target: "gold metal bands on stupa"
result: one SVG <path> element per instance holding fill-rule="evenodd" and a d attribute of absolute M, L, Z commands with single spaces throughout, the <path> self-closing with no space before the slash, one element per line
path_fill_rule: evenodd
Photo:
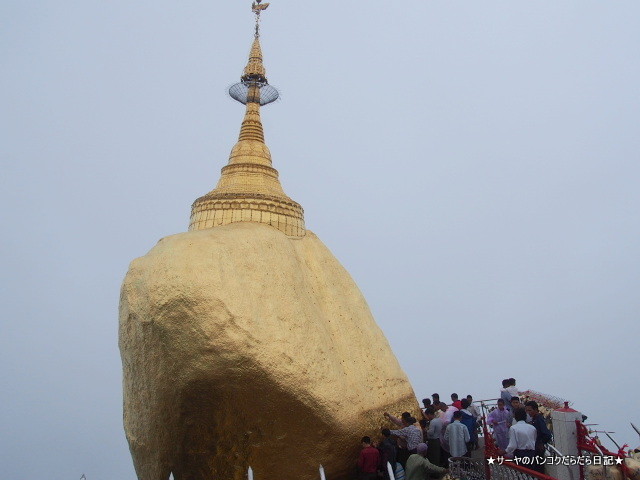
<path fill-rule="evenodd" d="M 261 90 L 266 87 L 277 93 L 267 82 L 259 36 L 259 23 L 260 13 L 268 7 L 268 3 L 261 4 L 261 0 L 256 0 L 251 9 L 256 15 L 256 31 L 249 58 L 239 85 L 245 89 L 246 97 L 238 100 L 246 104 L 246 110 L 237 142 L 230 153 L 228 165 L 222 168 L 221 176 L 215 189 L 193 202 L 189 230 L 199 230 L 221 226 L 237 222 L 256 222 L 273 226 L 287 235 L 300 237 L 305 235 L 303 208 L 285 194 L 280 183 L 278 171 L 272 167 L 271 154 L 264 140 L 264 134 L 260 116 Z"/>

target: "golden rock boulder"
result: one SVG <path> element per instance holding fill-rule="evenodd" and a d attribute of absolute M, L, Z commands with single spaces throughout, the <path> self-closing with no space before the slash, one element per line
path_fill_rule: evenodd
<path fill-rule="evenodd" d="M 318 238 L 308 230 L 304 237 L 291 237 L 270 226 L 258 223 L 240 222 L 214 228 L 178 234 L 162 239 L 148 254 L 132 262 L 121 291 L 119 339 L 124 369 L 124 422 L 138 478 L 142 480 L 165 480 L 172 472 L 175 480 L 243 479 L 251 465 L 257 480 L 277 478 L 285 480 L 318 479 L 318 465 L 323 464 L 329 480 L 352 478 L 361 435 L 378 435 L 385 410 L 397 413 L 406 410 L 418 413 L 418 405 L 411 387 L 354 281 Z"/>

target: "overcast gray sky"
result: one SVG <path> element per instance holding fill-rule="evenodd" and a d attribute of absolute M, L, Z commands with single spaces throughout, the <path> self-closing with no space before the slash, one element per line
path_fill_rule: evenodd
<path fill-rule="evenodd" d="M 283 100 L 262 110 L 266 136 L 286 192 L 304 206 L 307 226 L 319 236 L 356 279 L 420 398 L 435 391 L 495 398 L 501 378 L 515 376 L 519 386 L 567 398 L 622 442 L 640 444 L 628 421 L 640 424 L 637 381 L 640 301 L 639 180 L 640 170 L 640 3 L 636 0 L 513 1 L 434 1 L 370 2 L 273 0 L 263 19 L 262 42 L 269 81 L 281 90 Z M 1 408 L 0 464 L 6 479 L 57 479 L 119 480 L 135 478 L 121 421 L 121 368 L 117 343 L 117 310 L 120 285 L 131 259 L 146 253 L 161 237 L 186 230 L 192 200 L 213 188 L 237 136 L 244 109 L 226 96 L 226 88 L 239 79 L 250 46 L 253 21 L 248 1 L 3 0 L 0 4 L 1 118 L 0 136 L 2 237 Z"/>

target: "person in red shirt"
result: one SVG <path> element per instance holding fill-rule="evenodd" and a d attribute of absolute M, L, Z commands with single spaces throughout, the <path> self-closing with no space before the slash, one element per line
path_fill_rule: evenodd
<path fill-rule="evenodd" d="M 459 411 L 460 410 L 462 409 L 462 405 L 457 393 L 452 393 L 451 395 L 452 405 L 456 407 Z"/>
<path fill-rule="evenodd" d="M 362 449 L 360 452 L 357 464 L 358 466 L 358 475 L 360 480 L 376 480 L 378 468 L 381 462 L 381 459 L 379 450 L 371 445 L 371 441 L 370 437 L 366 436 L 361 439 L 362 445 Z"/>

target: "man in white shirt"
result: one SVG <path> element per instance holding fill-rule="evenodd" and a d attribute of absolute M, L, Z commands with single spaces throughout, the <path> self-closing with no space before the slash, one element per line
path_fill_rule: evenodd
<path fill-rule="evenodd" d="M 508 378 L 509 384 L 510 385 L 506 387 L 507 392 L 513 397 L 514 396 L 518 396 L 519 394 L 518 390 L 516 386 L 516 382 L 515 378 L 510 378 L 509 380 Z"/>
<path fill-rule="evenodd" d="M 440 417 L 441 418 L 443 422 L 443 426 L 452 422 L 452 419 L 454 412 L 458 411 L 458 408 L 452 405 L 448 406 L 442 402 L 440 403 L 442 414 Z"/>
<path fill-rule="evenodd" d="M 507 457 L 512 457 L 518 465 L 522 465 L 530 469 L 533 464 L 533 459 L 536 455 L 535 446 L 537 433 L 536 428 L 531 425 L 526 423 L 526 414 L 525 410 L 520 408 L 513 412 L 515 423 L 509 430 L 509 442 L 505 452 Z M 518 460 L 526 457 L 531 459 L 528 463 L 524 463 Z"/>
<path fill-rule="evenodd" d="M 442 424 L 440 441 L 441 445 L 441 463 L 448 466 L 448 459 L 450 455 L 450 450 L 448 442 L 445 438 L 444 434 L 445 434 L 447 426 L 449 425 L 452 420 L 453 412 L 458 411 L 456 407 L 452 406 L 447 406 L 444 402 L 440 402 L 439 405 L 441 414 L 439 418 L 442 420 Z"/>
<path fill-rule="evenodd" d="M 467 397 L 466 397 L 470 404 L 468 408 L 469 412 L 473 415 L 477 422 L 480 418 L 480 413 L 476 405 L 473 404 L 473 399 L 472 395 L 467 395 Z"/>
<path fill-rule="evenodd" d="M 462 413 L 461 411 L 455 411 L 453 414 L 453 422 L 446 427 L 444 438 L 449 443 L 449 450 L 451 457 L 457 457 L 466 456 L 468 451 L 467 444 L 470 440 L 470 435 L 467 426 L 461 423 Z"/>

